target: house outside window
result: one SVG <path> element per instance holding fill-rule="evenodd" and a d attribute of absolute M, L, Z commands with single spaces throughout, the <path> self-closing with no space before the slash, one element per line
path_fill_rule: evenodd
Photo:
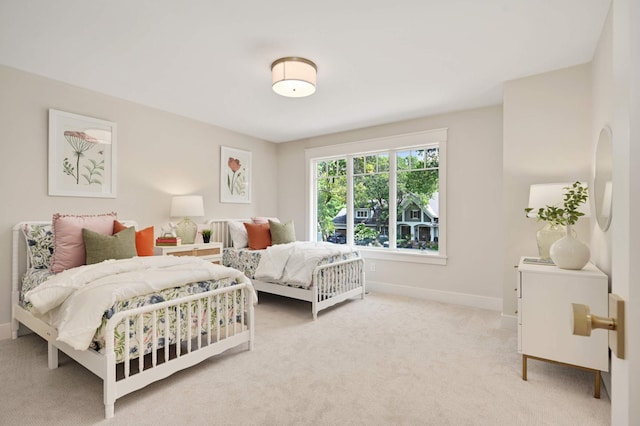
<path fill-rule="evenodd" d="M 310 234 L 313 240 L 337 242 L 385 252 L 423 254 L 445 257 L 444 218 L 440 205 L 445 195 L 444 162 L 446 155 L 446 130 L 430 132 L 393 137 L 353 144 L 353 153 L 323 156 L 323 147 L 308 150 L 307 157 L 312 174 L 309 181 L 311 193 L 310 204 L 312 214 Z M 403 141 L 419 142 L 424 134 L 426 143 L 408 146 L 401 146 Z M 337 147 L 324 147 L 325 153 L 329 153 Z"/>

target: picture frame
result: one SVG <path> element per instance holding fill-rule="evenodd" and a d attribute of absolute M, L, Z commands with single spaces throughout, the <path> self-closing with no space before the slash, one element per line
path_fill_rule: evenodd
<path fill-rule="evenodd" d="M 249 151 L 223 146 L 221 146 L 220 185 L 220 201 L 223 203 L 251 203 L 252 153 Z"/>
<path fill-rule="evenodd" d="M 49 108 L 48 196 L 62 196 L 116 198 L 116 150 L 117 144 L 116 123 L 99 119 L 61 111 Z"/>

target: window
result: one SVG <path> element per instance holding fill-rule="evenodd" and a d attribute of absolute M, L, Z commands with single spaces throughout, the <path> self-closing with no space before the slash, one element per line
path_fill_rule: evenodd
<path fill-rule="evenodd" d="M 444 159 L 446 155 L 446 130 L 399 136 L 358 143 L 339 146 L 312 148 L 306 152 L 310 168 L 313 172 L 309 177 L 312 228 L 310 234 L 314 240 L 356 245 L 388 253 L 423 254 L 444 257 L 444 202 Z M 330 155 L 339 148 L 353 152 Z"/>
<path fill-rule="evenodd" d="M 357 209 L 355 213 L 356 213 L 356 218 L 359 219 L 367 219 L 369 216 L 369 211 L 366 209 Z"/>

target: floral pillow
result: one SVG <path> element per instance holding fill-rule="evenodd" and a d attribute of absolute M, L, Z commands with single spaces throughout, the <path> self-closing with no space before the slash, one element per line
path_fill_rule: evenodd
<path fill-rule="evenodd" d="M 38 269 L 48 269 L 50 265 L 53 251 L 53 230 L 51 224 L 25 224 L 23 227 L 23 233 L 25 237 L 29 259 L 32 267 Z"/>

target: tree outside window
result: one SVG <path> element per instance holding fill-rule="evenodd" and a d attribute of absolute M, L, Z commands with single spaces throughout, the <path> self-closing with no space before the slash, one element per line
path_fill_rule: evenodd
<path fill-rule="evenodd" d="M 438 251 L 439 148 L 436 143 L 428 146 L 346 156 L 338 159 L 318 159 L 314 161 L 316 169 L 316 210 L 318 229 L 318 239 L 328 241 L 337 240 L 340 235 L 345 243 L 349 223 L 353 224 L 352 240 L 355 245 L 401 249 Z M 395 219 L 390 216 L 390 188 L 395 188 Z M 352 211 L 349 211 L 347 200 L 347 182 L 352 182 Z M 395 229 L 396 243 L 394 247 L 389 246 L 389 228 Z M 347 166 L 350 161 L 351 171 Z"/>

